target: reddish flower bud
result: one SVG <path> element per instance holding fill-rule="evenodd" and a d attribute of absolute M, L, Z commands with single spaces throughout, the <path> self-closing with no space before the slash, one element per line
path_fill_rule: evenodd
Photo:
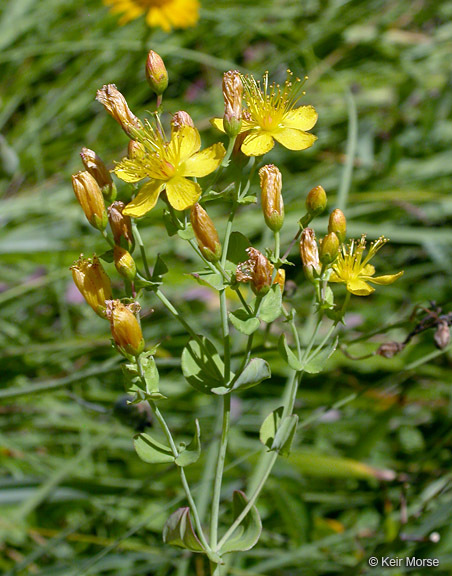
<path fill-rule="evenodd" d="M 339 209 L 336 209 L 330 214 L 328 228 L 328 232 L 334 232 L 339 239 L 340 243 L 344 243 L 346 236 L 346 218 L 343 212 Z"/>
<path fill-rule="evenodd" d="M 162 96 L 168 85 L 168 74 L 162 58 L 157 53 L 152 50 L 150 50 L 147 58 L 145 71 L 147 80 L 150 87 L 157 96 Z"/>

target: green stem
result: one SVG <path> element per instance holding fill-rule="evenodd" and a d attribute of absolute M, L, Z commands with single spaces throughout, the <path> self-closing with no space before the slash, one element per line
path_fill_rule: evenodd
<path fill-rule="evenodd" d="M 275 248 L 275 259 L 278 260 L 279 260 L 280 256 L 280 232 L 278 231 L 276 232 L 274 232 Z"/>
<path fill-rule="evenodd" d="M 105 239 L 112 248 L 114 248 L 115 245 L 113 241 L 110 237 L 105 229 L 103 231 L 102 229 L 102 234 Z"/>
<path fill-rule="evenodd" d="M 222 479 L 224 470 L 224 466 L 227 448 L 229 427 L 230 423 L 230 412 L 231 394 L 226 394 L 222 396 L 223 408 L 222 430 L 218 454 L 212 502 L 210 533 L 210 545 L 213 550 L 217 547 L 218 528 L 219 512 L 221 493 Z"/>
<path fill-rule="evenodd" d="M 151 279 L 151 275 L 143 242 L 137 226 L 134 221 L 132 225 L 134 235 L 137 243 L 138 243 L 143 263 L 146 278 L 149 280 Z"/>
<path fill-rule="evenodd" d="M 271 455 L 265 455 L 269 462 L 262 466 L 260 476 L 256 481 L 256 487 L 246 506 L 219 542 L 216 550 L 220 550 L 222 546 L 234 532 L 254 505 L 268 478 L 278 457 L 278 452 L 272 452 Z M 292 414 L 298 388 L 303 372 L 301 371 L 295 371 L 289 384 L 290 388 L 287 401 L 284 406 L 283 418 Z M 316 326 L 304 354 L 303 361 L 307 358 L 316 338 L 322 317 L 320 317 L 317 322 Z M 299 357 L 301 359 L 301 348 L 297 334 L 296 340 Z M 293 318 L 291 323 L 296 333 L 296 330 Z"/>
<path fill-rule="evenodd" d="M 197 508 L 189 487 L 183 467 L 178 466 L 178 468 L 181 480 L 190 508 L 192 512 L 194 521 L 200 541 L 207 551 L 211 550 L 203 532 L 202 525 L 198 513 Z M 149 399 L 149 404 L 153 413 L 160 425 L 169 445 L 174 457 L 178 457 L 178 451 L 170 430 L 164 418 L 159 409 L 153 400 Z M 139 357 L 137 357 L 137 365 L 141 379 L 145 382 L 142 366 Z"/>

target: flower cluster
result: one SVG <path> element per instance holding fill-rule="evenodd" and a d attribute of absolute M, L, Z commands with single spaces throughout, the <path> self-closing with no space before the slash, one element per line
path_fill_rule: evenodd
<path fill-rule="evenodd" d="M 219 542 L 217 536 L 221 494 L 221 481 L 227 446 L 231 394 L 256 386 L 272 376 L 270 362 L 254 354 L 266 354 L 267 346 L 253 346 L 254 333 L 267 323 L 266 339 L 274 336 L 270 325 L 281 317 L 291 327 L 292 343 L 282 333 L 276 350 L 294 374 L 282 399 L 284 405 L 266 418 L 259 435 L 266 448 L 287 455 L 296 431 L 297 419 L 294 409 L 299 377 L 328 343 L 328 339 L 343 319 L 351 295 L 368 296 L 375 290 L 370 284 L 388 285 L 404 273 L 376 276 L 371 260 L 388 240 L 382 237 L 371 243 L 366 253 L 366 236 L 347 242 L 347 222 L 343 211 L 337 208 L 330 213 L 327 232 L 318 241 L 312 222 L 326 210 L 328 198 L 323 186 L 317 185 L 306 195 L 305 212 L 299 219 L 294 238 L 281 256 L 281 234 L 285 221 L 283 174 L 275 164 L 257 165 L 277 142 L 288 149 L 300 151 L 311 147 L 317 138 L 309 132 L 317 122 L 317 113 L 313 106 L 297 106 L 304 84 L 290 72 L 284 85 L 270 84 L 267 72 L 262 83 L 233 69 L 223 75 L 224 115 L 211 123 L 229 137 L 227 148 L 220 141 L 202 149 L 200 134 L 187 111 L 176 111 L 168 120 L 163 114 L 163 96 L 168 85 L 168 74 L 162 58 L 151 50 L 146 61 L 146 79 L 156 98 L 156 109 L 149 119 L 142 120 L 131 111 L 126 99 L 112 83 L 101 88 L 96 97 L 129 138 L 127 153 L 110 172 L 95 152 L 83 147 L 81 155 L 85 170 L 72 176 L 73 191 L 90 225 L 109 243 L 109 249 L 100 256 L 80 257 L 71 268 L 74 282 L 95 314 L 109 323 L 115 349 L 128 360 L 122 365 L 127 388 L 135 403 L 147 401 L 164 434 L 167 445 L 140 433 L 135 439 L 136 452 L 146 463 L 174 463 L 179 467 L 190 508 L 181 508 L 166 521 L 164 541 L 208 556 L 212 565 L 221 564 L 225 553 L 248 549 L 258 541 L 261 527 L 257 509 L 248 505 L 244 493 L 235 496 L 234 508 L 250 511 L 246 548 L 240 547 L 240 539 L 229 539 L 243 519 L 243 512 L 235 515 L 235 521 Z M 181 354 L 181 368 L 186 381 L 198 392 L 223 397 L 222 430 L 212 502 L 212 536 L 208 541 L 182 468 L 197 461 L 201 453 L 199 422 L 192 443 L 176 443 L 156 403 L 165 398 L 159 391 L 159 376 L 154 356 L 156 348 L 146 350 L 140 322 L 140 300 L 145 290 L 158 298 L 191 338 Z M 220 320 L 216 342 L 223 341 L 223 351 L 197 330 L 164 293 L 165 275 L 168 269 L 159 255 L 151 272 L 137 221 L 154 209 L 160 197 L 166 205 L 162 217 L 168 234 L 187 242 L 204 268 L 190 276 L 219 293 Z M 312 315 L 318 315 L 315 331 L 303 352 L 296 322 L 297 311 L 285 297 L 286 266 L 297 264 L 288 259 L 298 239 L 303 272 L 315 291 L 316 304 Z M 272 243 L 260 251 L 241 231 L 233 230 L 235 213 L 257 202 L 252 180 L 257 170 L 259 177 L 261 218 L 271 233 Z M 228 219 L 221 242 L 212 209 L 209 215 L 206 204 L 214 200 L 228 203 Z M 436 342 L 440 349 L 448 344 L 450 317 L 435 314 Z M 124 285 L 123 298 L 118 294 L 100 260 L 113 264 Z M 339 307 L 330 284 L 343 283 L 348 292 Z M 327 336 L 317 344 L 318 329 L 326 316 L 333 321 Z M 404 345 L 391 344 L 377 352 L 388 357 L 402 350 Z M 240 361 L 241 337 L 232 339 L 232 328 L 248 338 Z M 215 173 L 207 189 L 197 180 Z M 236 175 L 234 184 L 227 181 L 230 162 Z M 235 291 L 234 304 L 241 306 L 230 311 L 230 291 Z M 172 2 L 158 2 L 162 14 Z M 117 1 L 125 9 L 132 0 Z M 137 245 L 140 253 L 136 262 L 133 255 Z"/>

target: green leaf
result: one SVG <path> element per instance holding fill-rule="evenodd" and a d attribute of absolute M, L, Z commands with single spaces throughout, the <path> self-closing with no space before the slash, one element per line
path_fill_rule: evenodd
<path fill-rule="evenodd" d="M 175 457 L 169 448 L 163 444 L 155 440 L 149 435 L 144 433 L 140 433 L 134 437 L 134 447 L 139 457 L 145 462 L 154 464 L 167 463 L 175 462 Z"/>
<path fill-rule="evenodd" d="M 252 506 L 250 510 L 242 522 L 233 533 L 229 539 L 224 543 L 220 551 L 222 554 L 239 551 L 247 551 L 254 547 L 258 541 L 262 531 L 262 525 L 260 517 L 256 507 Z M 238 517 L 246 506 L 248 501 L 244 493 L 240 491 L 234 491 L 233 496 L 233 510 L 234 520 Z"/>
<path fill-rule="evenodd" d="M 214 345 L 205 337 L 200 337 L 201 343 L 197 340 L 191 340 L 184 349 L 182 353 L 181 360 L 182 371 L 187 381 L 192 387 L 201 392 L 208 394 L 215 393 L 216 388 L 224 388 L 224 382 L 223 378 L 224 370 L 224 365 Z"/>
<path fill-rule="evenodd" d="M 303 370 L 307 373 L 312 374 L 316 374 L 321 372 L 325 367 L 326 362 L 332 355 L 336 351 L 338 341 L 338 337 L 337 336 L 333 342 L 330 345 L 320 352 L 310 361 L 303 366 Z"/>
<path fill-rule="evenodd" d="M 246 249 L 250 247 L 251 243 L 248 238 L 241 233 L 236 231 L 233 231 L 230 236 L 229 245 L 227 255 L 227 259 L 235 264 L 247 261 L 248 259 L 248 255 Z"/>
<path fill-rule="evenodd" d="M 190 509 L 187 507 L 183 508 L 180 508 L 171 515 L 166 522 L 163 531 L 163 541 L 168 544 L 186 549 L 193 552 L 204 553 L 206 552 L 194 531 L 190 516 Z"/>
<path fill-rule="evenodd" d="M 349 478 L 368 479 L 375 478 L 379 480 L 388 481 L 393 481 L 396 477 L 396 473 L 392 470 L 388 469 L 376 468 L 360 461 L 347 458 L 326 455 L 315 452 L 299 451 L 295 450 L 291 455 L 290 464 L 297 468 L 302 474 L 312 477 L 340 478 L 351 479 Z"/>
<path fill-rule="evenodd" d="M 193 229 L 191 225 L 192 224 L 188 224 L 185 229 L 181 230 L 178 230 L 177 233 L 181 239 L 188 241 L 192 240 L 195 237 Z"/>
<path fill-rule="evenodd" d="M 248 205 L 249 204 L 253 204 L 257 202 L 257 196 L 255 195 L 248 195 L 242 198 L 238 198 L 237 201 L 238 204 Z"/>
<path fill-rule="evenodd" d="M 108 263 L 112 263 L 114 260 L 114 258 L 113 249 L 110 249 L 99 256 L 99 258 L 103 260 Z"/>
<path fill-rule="evenodd" d="M 284 408 L 280 407 L 267 416 L 262 425 L 260 431 L 260 441 L 271 451 L 277 451 L 283 455 L 289 455 L 291 446 L 295 434 L 298 421 L 298 416 L 292 415 L 282 419 Z"/>
<path fill-rule="evenodd" d="M 161 283 L 163 279 L 163 277 L 168 271 L 169 270 L 167 266 L 161 257 L 159 253 L 156 260 L 151 278 L 152 281 Z"/>
<path fill-rule="evenodd" d="M 181 443 L 181 450 L 175 460 L 175 462 L 178 466 L 183 467 L 187 466 L 196 462 L 199 458 L 201 453 L 200 432 L 200 427 L 199 422 L 196 418 L 195 422 L 196 430 L 193 439 L 190 444 L 186 447 Z"/>
<path fill-rule="evenodd" d="M 260 323 L 259 319 L 253 316 L 249 316 L 245 309 L 242 308 L 229 313 L 229 318 L 233 326 L 240 332 L 246 335 L 250 335 L 256 331 L 260 327 Z"/>
<path fill-rule="evenodd" d="M 154 282 L 145 278 L 138 273 L 137 273 L 134 280 L 134 284 L 136 289 L 144 288 L 147 290 L 155 290 L 160 286 L 161 282 Z"/>
<path fill-rule="evenodd" d="M 282 406 L 276 409 L 267 416 L 261 426 L 259 436 L 262 443 L 270 450 L 272 449 L 274 439 L 277 431 L 280 425 L 284 408 Z"/>
<path fill-rule="evenodd" d="M 224 288 L 223 276 L 219 273 L 215 273 L 202 271 L 203 272 L 195 272 L 190 275 L 199 283 L 199 284 L 213 288 L 216 290 L 219 290 Z"/>
<path fill-rule="evenodd" d="M 298 416 L 294 414 L 286 417 L 281 423 L 278 429 L 274 438 L 272 446 L 272 450 L 278 451 L 282 455 L 288 456 L 290 453 L 291 447 L 296 430 L 298 422 Z"/>
<path fill-rule="evenodd" d="M 301 361 L 297 357 L 287 344 L 286 335 L 282 333 L 279 339 L 278 344 L 278 349 L 281 356 L 284 360 L 292 369 L 297 371 L 301 370 L 303 366 Z"/>
<path fill-rule="evenodd" d="M 246 389 L 256 386 L 265 379 L 271 378 L 271 371 L 268 362 L 260 358 L 253 358 L 247 365 L 243 371 L 234 383 L 231 390 Z"/>
<path fill-rule="evenodd" d="M 281 309 L 282 305 L 282 296 L 281 289 L 279 284 L 273 284 L 269 291 L 263 298 L 259 308 L 258 317 L 266 323 L 270 323 L 277 319 L 280 315 L 282 311 Z"/>
<path fill-rule="evenodd" d="M 124 376 L 126 385 L 126 392 L 135 395 L 133 403 L 137 403 L 146 400 L 157 400 L 166 398 L 159 390 L 159 373 L 153 355 L 156 349 L 140 354 L 140 361 L 144 378 L 144 383 L 141 376 L 136 362 L 131 362 L 122 366 Z"/>

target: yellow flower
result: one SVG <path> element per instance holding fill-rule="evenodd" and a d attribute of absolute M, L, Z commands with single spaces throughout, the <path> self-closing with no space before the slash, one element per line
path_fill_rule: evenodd
<path fill-rule="evenodd" d="M 220 164 L 225 154 L 225 149 L 221 143 L 215 144 L 206 149 L 200 151 L 201 143 L 199 134 L 196 128 L 186 125 L 181 126 L 176 130 L 172 130 L 171 139 L 168 143 L 159 132 L 148 123 L 144 129 L 136 132 L 134 136 L 135 140 L 139 140 L 144 149 L 143 153 L 132 158 L 125 157 L 116 166 L 114 173 L 125 182 L 135 183 L 147 178 L 151 179 L 142 186 L 137 195 L 123 210 L 123 215 L 134 217 L 141 217 L 151 210 L 155 205 L 161 192 L 165 189 L 169 203 L 177 210 L 183 210 L 194 205 L 198 200 L 201 194 L 201 186 L 186 177 L 203 177 L 213 172 Z"/>
<path fill-rule="evenodd" d="M 353 294 L 359 296 L 368 296 L 375 290 L 367 283 L 370 282 L 380 285 L 387 285 L 392 283 L 402 275 L 403 271 L 396 274 L 374 277 L 375 269 L 369 262 L 377 252 L 388 240 L 382 236 L 377 241 L 372 243 L 366 256 L 363 259 L 363 253 L 366 247 L 365 235 L 363 235 L 359 242 L 352 240 L 348 249 L 344 245 L 332 268 L 333 272 L 330 278 L 330 282 L 338 282 L 346 284 L 347 290 Z"/>
<path fill-rule="evenodd" d="M 283 86 L 268 83 L 268 73 L 264 74 L 263 86 L 252 77 L 242 76 L 245 101 L 248 109 L 244 111 L 240 133 L 247 132 L 240 149 L 246 156 L 262 156 L 273 148 L 275 140 L 290 150 L 303 150 L 312 146 L 317 137 L 307 132 L 316 124 L 318 116 L 313 106 L 294 107 L 303 94 L 301 87 L 302 83 L 300 79 L 292 80 L 292 73 L 288 70 L 288 77 Z M 224 132 L 223 119 L 216 118 L 211 121 L 215 127 Z"/>
<path fill-rule="evenodd" d="M 199 19 L 199 4 L 198 0 L 104 0 L 105 5 L 112 5 L 111 12 L 123 14 L 118 22 L 122 25 L 141 16 L 146 12 L 146 23 L 151 27 L 159 27 L 168 33 L 173 28 L 186 28 L 195 26 Z"/>

